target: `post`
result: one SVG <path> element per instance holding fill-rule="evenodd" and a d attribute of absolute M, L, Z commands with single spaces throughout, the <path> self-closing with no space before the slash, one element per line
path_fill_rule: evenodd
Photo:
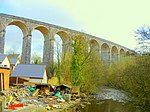
<path fill-rule="evenodd" d="M 1 91 L 5 90 L 4 89 L 3 86 L 3 75 L 4 74 L 0 73 L 1 77 Z"/>
<path fill-rule="evenodd" d="M 16 77 L 16 85 L 18 85 L 18 77 Z"/>

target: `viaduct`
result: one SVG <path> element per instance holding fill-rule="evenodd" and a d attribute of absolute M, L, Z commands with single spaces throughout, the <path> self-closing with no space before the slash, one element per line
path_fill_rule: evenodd
<path fill-rule="evenodd" d="M 22 31 L 23 35 L 22 53 L 21 56 L 22 63 L 30 64 L 31 54 L 31 42 L 32 36 L 31 34 L 33 30 L 38 30 L 43 34 L 44 38 L 43 61 L 43 64 L 47 64 L 51 61 L 53 61 L 53 56 L 54 50 L 53 52 L 54 42 L 54 37 L 57 33 L 61 38 L 64 46 L 70 40 L 71 37 L 78 33 L 81 33 L 81 32 L 66 28 L 54 25 L 47 23 L 29 19 L 6 14 L 0 13 L 0 54 L 4 54 L 5 39 L 6 27 L 10 25 L 15 25 L 19 27 Z M 90 35 L 85 33 L 82 33 L 83 34 L 88 38 L 89 38 L 91 42 L 97 45 L 98 51 L 104 61 L 109 62 L 114 59 L 118 59 L 122 56 L 124 56 L 134 54 L 134 51 L 131 50 L 127 48 L 112 42 L 99 38 L 95 36 Z"/>

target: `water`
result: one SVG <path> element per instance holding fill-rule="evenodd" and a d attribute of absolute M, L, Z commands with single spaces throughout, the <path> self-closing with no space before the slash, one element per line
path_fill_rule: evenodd
<path fill-rule="evenodd" d="M 91 104 L 87 105 L 86 106 L 81 112 L 127 112 L 125 109 L 124 105 L 123 104 L 123 103 L 118 102 L 111 100 L 94 100 L 89 102 L 91 102 Z"/>
<path fill-rule="evenodd" d="M 91 104 L 85 105 L 87 106 L 80 111 L 82 112 L 132 112 L 134 111 L 130 111 L 126 105 L 125 104 L 125 103 L 128 99 L 124 92 L 119 91 L 115 89 L 109 89 L 104 88 L 103 90 L 102 88 L 102 91 L 96 95 L 92 96 L 88 99 L 91 99 L 89 100 Z"/>

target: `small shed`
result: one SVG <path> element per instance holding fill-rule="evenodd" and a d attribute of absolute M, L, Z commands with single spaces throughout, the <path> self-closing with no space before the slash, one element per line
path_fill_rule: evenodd
<path fill-rule="evenodd" d="M 0 54 L 0 91 L 7 90 L 9 89 L 9 84 L 10 70 L 10 61 L 7 56 L 8 55 L 2 54 Z"/>
<path fill-rule="evenodd" d="M 11 78 L 15 77 L 16 79 L 16 81 L 13 83 L 20 83 L 18 80 L 20 78 L 28 79 L 29 82 L 36 83 L 47 83 L 48 77 L 46 70 L 46 65 L 42 65 L 30 64 L 17 64 L 17 65 L 12 73 Z M 22 83 L 24 82 L 20 82 Z"/>
<path fill-rule="evenodd" d="M 7 55 L 5 54 L 0 54 L 0 67 L 10 68 L 10 61 Z"/>
<path fill-rule="evenodd" d="M 0 91 L 7 90 L 9 89 L 9 81 L 10 73 L 10 69 L 9 68 L 1 67 L 0 68 Z"/>

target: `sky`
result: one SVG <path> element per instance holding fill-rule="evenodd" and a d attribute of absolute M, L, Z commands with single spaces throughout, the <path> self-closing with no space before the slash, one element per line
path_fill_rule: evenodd
<path fill-rule="evenodd" d="M 150 0 L 0 0 L 0 13 L 4 13 L 36 20 L 45 22 L 61 26 L 75 30 L 80 31 L 99 37 L 116 43 L 131 49 L 135 48 L 137 43 L 136 40 L 134 31 L 138 28 L 145 25 L 150 27 L 150 16 L 149 12 L 150 10 L 149 3 L 150 5 Z M 6 30 L 6 44 L 5 51 L 10 51 L 10 49 L 14 49 L 19 52 L 21 49 L 22 43 L 22 34 L 21 30 L 17 27 L 13 26 L 9 26 Z M 32 46 L 32 52 L 40 51 L 40 47 L 43 47 L 43 38 L 42 34 L 38 31 L 33 31 L 32 34 L 34 42 Z M 19 43 L 17 46 L 15 42 Z"/>

